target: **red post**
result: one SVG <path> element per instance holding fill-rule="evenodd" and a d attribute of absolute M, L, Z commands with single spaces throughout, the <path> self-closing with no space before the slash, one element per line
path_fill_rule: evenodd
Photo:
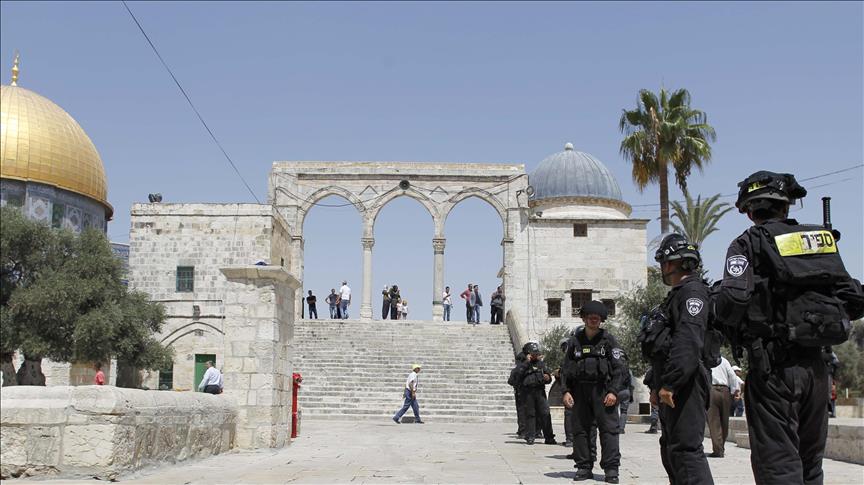
<path fill-rule="evenodd" d="M 298 395 L 302 380 L 301 374 L 297 373 L 293 373 L 292 404 L 292 419 L 291 438 L 296 438 L 298 434 Z"/>

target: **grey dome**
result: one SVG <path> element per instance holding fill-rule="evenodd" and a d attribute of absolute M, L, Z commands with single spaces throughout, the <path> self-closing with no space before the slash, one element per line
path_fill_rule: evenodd
<path fill-rule="evenodd" d="M 620 188 L 614 176 L 604 164 L 589 154 L 574 150 L 572 144 L 566 143 L 564 151 L 553 154 L 542 160 L 536 169 L 529 177 L 529 183 L 534 188 L 533 200 L 538 200 L 562 197 L 593 197 L 623 201 Z"/>

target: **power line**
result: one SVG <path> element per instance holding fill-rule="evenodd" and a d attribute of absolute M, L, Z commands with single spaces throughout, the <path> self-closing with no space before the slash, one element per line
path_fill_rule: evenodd
<path fill-rule="evenodd" d="M 849 167 L 835 171 L 822 174 L 806 178 L 799 179 L 799 182 L 803 182 L 841 173 L 847 172 L 853 170 L 864 167 L 864 163 Z M 631 205 L 631 207 L 658 207 L 662 204 L 656 203 L 651 203 L 649 204 L 641 204 Z M 738 193 L 734 193 L 722 194 L 719 198 L 737 197 Z M 850 177 L 839 181 L 828 184 L 827 185 L 844 181 L 851 180 Z M 826 185 L 812 186 L 811 189 L 825 186 Z M 686 202 L 684 201 L 678 200 L 677 202 Z"/>
<path fill-rule="evenodd" d="M 235 164 L 231 158 L 218 140 L 213 132 L 207 124 L 187 93 L 173 72 L 167 64 L 152 41 L 128 6 L 125 0 L 121 0 L 121 2 L 154 52 L 177 86 L 200 121 L 212 139 L 215 143 L 247 189 L 257 203 L 261 203 L 256 195 L 237 168 Z"/>

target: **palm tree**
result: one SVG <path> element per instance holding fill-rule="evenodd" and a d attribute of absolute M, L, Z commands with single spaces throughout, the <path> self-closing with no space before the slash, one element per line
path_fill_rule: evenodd
<path fill-rule="evenodd" d="M 717 203 L 720 193 L 708 198 L 702 203 L 700 194 L 695 201 L 685 192 L 686 202 L 686 207 L 676 200 L 671 203 L 674 213 L 673 217 L 681 223 L 671 222 L 673 229 L 686 237 L 688 241 L 699 247 L 708 236 L 717 230 L 717 224 L 722 217 L 734 207 L 725 202 Z"/>
<path fill-rule="evenodd" d="M 619 129 L 625 135 L 620 145 L 620 153 L 632 163 L 632 178 L 641 192 L 650 183 L 658 182 L 660 190 L 660 206 L 661 232 L 668 233 L 669 221 L 668 171 L 671 165 L 675 172 L 676 182 L 686 195 L 687 191 L 686 180 L 694 167 L 701 171 L 706 163 L 711 160 L 711 148 L 709 143 L 716 140 L 715 130 L 707 122 L 706 113 L 690 108 L 690 93 L 684 88 L 670 93 L 661 88 L 659 97 L 649 90 L 640 90 L 636 110 L 623 110 L 619 123 Z"/>

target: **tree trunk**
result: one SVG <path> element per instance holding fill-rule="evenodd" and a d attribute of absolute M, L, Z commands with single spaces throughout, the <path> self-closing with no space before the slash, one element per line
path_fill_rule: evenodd
<path fill-rule="evenodd" d="M 25 359 L 21 366 L 17 372 L 17 381 L 19 385 L 23 385 L 46 386 L 46 380 L 41 368 L 41 364 L 42 356 L 24 354 Z"/>
<path fill-rule="evenodd" d="M 669 231 L 669 195 L 668 172 L 668 167 L 665 160 L 661 160 L 660 163 L 659 184 L 660 192 L 660 212 L 661 234 L 667 234 Z"/>
<path fill-rule="evenodd" d="M 117 366 L 116 386 L 126 388 L 140 388 L 142 383 L 141 374 L 139 369 L 128 364 L 118 361 Z"/>
<path fill-rule="evenodd" d="M 17 385 L 18 383 L 17 377 L 12 358 L 13 356 L 13 352 L 2 352 L 0 355 L 0 373 L 2 371 L 3 387 Z"/>

